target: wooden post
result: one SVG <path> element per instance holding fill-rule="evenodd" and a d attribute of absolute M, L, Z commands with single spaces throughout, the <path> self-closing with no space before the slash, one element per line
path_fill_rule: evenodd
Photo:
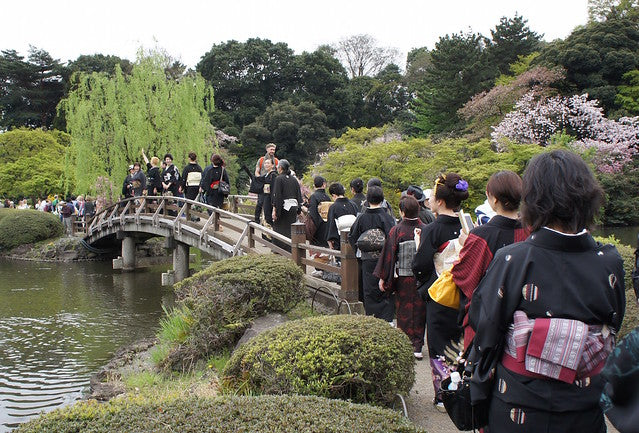
<path fill-rule="evenodd" d="M 220 221 L 219 223 L 220 216 L 219 212 L 216 210 L 213 211 L 215 215 L 213 221 L 214 231 L 216 231 L 216 232 L 220 230 Z"/>
<path fill-rule="evenodd" d="M 239 198 L 236 196 L 232 196 L 231 199 L 231 212 L 234 213 L 238 213 L 238 204 Z"/>
<path fill-rule="evenodd" d="M 292 245 L 291 248 L 292 258 L 295 263 L 300 266 L 303 272 L 306 273 L 306 265 L 301 261 L 306 258 L 306 250 L 298 246 L 302 245 L 306 243 L 306 236 L 305 225 L 302 223 L 296 222 L 291 225 L 291 241 Z"/>
<path fill-rule="evenodd" d="M 254 249 L 255 247 L 255 238 L 254 240 L 255 235 L 255 231 L 254 227 L 250 226 L 249 225 L 249 230 L 247 236 L 248 243 L 248 247 L 251 249 Z"/>
<path fill-rule="evenodd" d="M 185 219 L 187 222 L 190 221 L 190 212 L 191 204 L 187 202 L 186 201 Z"/>
<path fill-rule="evenodd" d="M 340 247 L 342 256 L 341 267 L 341 283 L 342 295 L 348 302 L 357 302 L 359 299 L 359 278 L 360 278 L 357 259 L 355 255 L 355 252 L 348 240 L 349 230 L 342 230 L 340 233 Z"/>

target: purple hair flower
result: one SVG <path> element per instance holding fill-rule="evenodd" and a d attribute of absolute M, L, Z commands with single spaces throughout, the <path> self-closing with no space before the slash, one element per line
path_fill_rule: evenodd
<path fill-rule="evenodd" d="M 462 191 L 467 191 L 468 189 L 468 182 L 462 179 L 461 178 L 455 186 L 456 189 Z"/>

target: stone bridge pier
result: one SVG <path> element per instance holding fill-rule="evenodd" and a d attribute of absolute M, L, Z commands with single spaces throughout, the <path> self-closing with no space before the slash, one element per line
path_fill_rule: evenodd
<path fill-rule="evenodd" d="M 190 259 L 190 246 L 182 242 L 176 241 L 172 236 L 165 238 L 164 248 L 172 250 L 172 259 L 173 269 L 166 273 L 162 273 L 162 285 L 171 285 L 188 277 L 190 273 L 189 267 Z M 121 269 L 124 271 L 134 271 L 139 268 L 144 267 L 145 263 L 141 263 L 136 254 L 137 250 L 136 245 L 141 242 L 136 236 L 125 232 L 117 232 L 117 238 L 122 240 L 121 249 L 121 256 L 113 260 L 113 269 Z"/>

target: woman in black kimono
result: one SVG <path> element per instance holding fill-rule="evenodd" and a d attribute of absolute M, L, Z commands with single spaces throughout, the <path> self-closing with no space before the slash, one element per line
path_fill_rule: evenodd
<path fill-rule="evenodd" d="M 380 291 L 378 284 L 379 279 L 373 275 L 378 260 L 381 255 L 382 245 L 375 251 L 362 251 L 358 246 L 358 240 L 362 234 L 370 230 L 378 229 L 382 231 L 387 239 L 390 229 L 395 225 L 395 221 L 381 205 L 384 200 L 382 188 L 377 186 L 370 186 L 367 192 L 367 200 L 369 205 L 364 212 L 358 215 L 350 230 L 349 237 L 349 242 L 361 257 L 361 269 L 360 276 L 363 288 L 363 301 L 366 314 L 391 322 L 394 318 L 394 300 L 391 294 Z"/>
<path fill-rule="evenodd" d="M 451 240 L 458 238 L 461 232 L 461 224 L 455 212 L 459 210 L 462 201 L 468 198 L 468 183 L 455 173 L 447 173 L 439 176 L 436 181 L 429 202 L 430 209 L 437 215 L 437 219 L 431 223 L 422 231 L 420 245 L 412 264 L 412 270 L 418 281 L 419 292 L 426 301 L 427 333 L 427 344 L 434 388 L 436 395 L 434 404 L 443 408 L 443 404 L 439 395 L 439 387 L 441 380 L 448 376 L 448 367 L 444 359 L 445 349 L 452 342 L 458 342 L 461 333 L 458 324 L 458 310 L 441 305 L 431 300 L 428 294 L 428 289 L 437 278 L 434 261 L 435 254 L 442 251 Z"/>
<path fill-rule="evenodd" d="M 265 168 L 266 174 L 264 175 L 264 179 L 263 192 L 264 196 L 263 203 L 264 217 L 266 222 L 272 227 L 273 225 L 273 221 L 272 212 L 273 208 L 272 201 L 272 191 L 277 173 L 276 169 L 273 163 L 270 159 L 265 159 L 263 164 Z"/>
<path fill-rule="evenodd" d="M 358 211 L 358 207 L 353 201 L 344 196 L 345 192 L 344 186 L 340 183 L 332 183 L 329 188 L 329 193 L 334 202 L 330 207 L 328 212 L 327 223 L 328 227 L 326 237 L 327 242 L 332 249 L 340 250 L 340 232 L 338 229 L 338 221 L 340 217 L 347 215 L 357 216 Z"/>
<path fill-rule="evenodd" d="M 468 324 L 468 311 L 472 297 L 474 291 L 484 275 L 497 250 L 507 245 L 525 240 L 529 234 L 529 230 L 523 227 L 519 219 L 518 211 L 521 199 L 522 181 L 518 174 L 508 170 L 504 170 L 493 174 L 489 179 L 486 186 L 487 203 L 496 214 L 488 222 L 473 229 L 466 239 L 460 252 L 459 261 L 455 263 L 451 271 L 455 283 L 463 295 L 462 305 L 464 309 L 463 325 L 465 349 L 469 346 L 474 336 L 474 331 Z"/>
<path fill-rule="evenodd" d="M 275 178 L 272 194 L 273 208 L 272 214 L 274 223 L 273 227 L 275 231 L 289 238 L 291 237 L 291 225 L 296 222 L 302 201 L 300 186 L 296 177 L 292 175 L 289 162 L 282 158 L 278 163 L 278 171 L 279 175 Z M 290 247 L 282 245 L 286 250 L 290 251 Z"/>
<path fill-rule="evenodd" d="M 226 197 L 222 191 L 219 188 L 220 180 L 229 183 L 229 177 L 227 172 L 225 169 L 225 162 L 219 154 L 213 154 L 210 159 L 211 164 L 204 169 L 200 183 L 200 189 L 205 195 L 206 203 L 211 206 L 222 208 L 222 206 Z"/>
<path fill-rule="evenodd" d="M 525 241 L 504 247 L 498 251 L 473 296 L 469 313 L 470 324 L 475 330 L 471 394 L 474 405 L 489 403 L 488 424 L 491 433 L 510 432 L 561 432 L 598 433 L 606 431 L 603 414 L 598 404 L 603 386 L 600 372 L 609 353 L 613 350 L 615 335 L 622 322 L 625 304 L 623 262 L 614 246 L 596 243 L 586 228 L 591 224 L 603 200 L 603 192 L 588 167 L 578 155 L 562 150 L 540 154 L 531 160 L 524 174 L 522 216 L 533 232 Z"/>
<path fill-rule="evenodd" d="M 391 229 L 380 258 L 373 274 L 379 279 L 379 288 L 381 292 L 395 293 L 395 306 L 397 318 L 397 325 L 410 339 L 414 349 L 414 355 L 416 359 L 423 359 L 422 350 L 424 341 L 426 314 L 426 305 L 417 292 L 416 280 L 411 269 L 411 263 L 416 251 L 415 235 L 420 233 L 427 227 L 419 220 L 419 202 L 412 196 L 405 196 L 400 200 L 399 207 L 402 221 Z"/>

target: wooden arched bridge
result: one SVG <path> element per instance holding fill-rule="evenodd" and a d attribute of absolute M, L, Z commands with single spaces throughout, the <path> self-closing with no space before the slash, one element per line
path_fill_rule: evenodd
<path fill-rule="evenodd" d="M 230 210 L 220 209 L 200 202 L 182 198 L 159 196 L 143 196 L 121 200 L 101 210 L 90 220 L 86 222 L 84 241 L 89 248 L 101 248 L 105 243 L 121 242 L 121 260 L 123 270 L 134 270 L 136 266 L 136 245 L 152 237 L 165 237 L 165 246 L 173 250 L 173 274 L 175 283 L 189 276 L 189 248 L 197 248 L 218 259 L 245 254 L 277 254 L 290 258 L 303 269 L 306 275 L 306 283 L 313 297 L 327 304 L 351 310 L 361 308 L 358 298 L 359 274 L 355 254 L 347 240 L 348 231 L 341 232 L 341 250 L 334 250 L 310 245 L 306 240 L 304 223 L 293 223 L 290 239 L 254 221 L 252 217 L 256 199 L 249 196 L 229 196 Z M 341 284 L 328 282 L 311 276 L 308 266 L 341 276 Z M 312 258 L 320 255 L 333 259 L 328 262 Z M 338 262 L 342 265 L 330 264 Z"/>

